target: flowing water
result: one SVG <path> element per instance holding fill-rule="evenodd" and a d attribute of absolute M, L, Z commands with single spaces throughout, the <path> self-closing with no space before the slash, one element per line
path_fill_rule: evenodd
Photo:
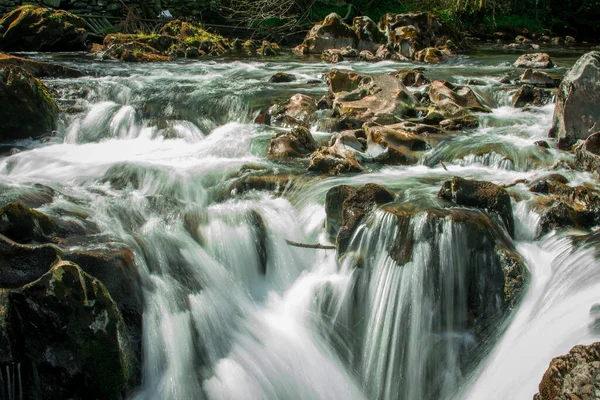
<path fill-rule="evenodd" d="M 476 92 L 494 112 L 480 115 L 480 129 L 450 139 L 428 152 L 419 166 L 377 167 L 359 175 L 324 178 L 313 176 L 276 197 L 265 191 L 231 192 L 232 183 L 252 169 L 306 175 L 306 163 L 273 163 L 264 156 L 270 137 L 281 130 L 252 123 L 263 107 L 299 92 L 320 98 L 327 90 L 321 76 L 331 65 L 288 58 L 265 60 L 223 60 L 139 65 L 92 61 L 70 55 L 54 60 L 85 70 L 87 78 L 47 80 L 65 110 L 57 133 L 46 141 L 20 141 L 0 157 L 0 198 L 3 202 L 53 189 L 54 199 L 39 206 L 40 211 L 67 219 L 89 233 L 70 245 L 84 249 L 132 248 L 142 277 L 145 307 L 143 318 L 143 370 L 141 386 L 130 395 L 130 399 L 531 399 L 550 360 L 578 344 L 588 344 L 600 338 L 591 307 L 600 300 L 600 274 L 594 242 L 577 246 L 570 233 L 552 233 L 538 240 L 539 215 L 531 209 L 532 197 L 524 184 L 512 188 L 516 228 L 515 246 L 530 268 L 531 277 L 524 299 L 508 318 L 500 319 L 482 344 L 467 327 L 467 263 L 478 256 L 464 227 L 445 218 L 432 227 L 419 212 L 408 223 L 413 240 L 412 261 L 399 268 L 388 249 L 403 237 L 390 213 L 379 211 L 371 215 L 352 240 L 350 257 L 339 259 L 333 250 L 304 249 L 288 245 L 286 241 L 327 244 L 324 202 L 326 192 L 335 185 L 379 183 L 400 194 L 398 202 L 434 206 L 441 183 L 455 175 L 506 184 L 543 175 L 568 155 L 533 144 L 547 137 L 554 105 L 523 110 L 510 108 L 511 90 L 499 84 L 517 55 L 482 52 L 462 57 L 456 64 L 428 67 L 426 77 L 464 83 L 477 78 Z M 369 73 L 390 72 L 412 64 L 382 63 L 341 63 L 337 67 Z M 268 78 L 279 70 L 296 74 L 298 81 L 287 84 L 267 84 Z M 595 181 L 595 177 L 558 168 L 573 184 Z M 563 73 L 579 55 L 556 54 L 557 73 Z M 331 135 L 313 128 L 318 140 Z M 14 382 L 14 370 L 0 375 Z M 89 224 L 99 227 L 91 235 Z"/>

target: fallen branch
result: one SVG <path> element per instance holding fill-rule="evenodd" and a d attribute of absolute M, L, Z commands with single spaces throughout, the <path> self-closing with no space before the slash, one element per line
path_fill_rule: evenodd
<path fill-rule="evenodd" d="M 305 248 L 316 249 L 333 250 L 337 249 L 336 246 L 332 246 L 319 244 L 309 244 L 294 242 L 289 240 L 285 240 L 287 244 L 295 247 Z"/>

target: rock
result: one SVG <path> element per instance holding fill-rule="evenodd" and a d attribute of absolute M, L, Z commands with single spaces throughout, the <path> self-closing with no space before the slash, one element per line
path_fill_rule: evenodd
<path fill-rule="evenodd" d="M 342 51 L 338 49 L 328 49 L 323 52 L 321 56 L 321 60 L 331 63 L 338 63 L 344 61 L 344 56 L 342 55 Z"/>
<path fill-rule="evenodd" d="M 268 41 L 264 40 L 261 45 L 260 49 L 259 50 L 259 55 L 264 56 L 275 56 L 279 54 L 279 47 L 276 43 L 272 43 Z"/>
<path fill-rule="evenodd" d="M 580 139 L 585 139 L 600 128 L 600 114 L 598 110 L 600 106 L 600 92 L 597 87 L 600 80 L 600 52 L 594 51 L 583 55 L 565 75 L 559 87 L 557 97 L 552 127 L 548 136 L 558 138 L 565 148 Z"/>
<path fill-rule="evenodd" d="M 333 107 L 341 117 L 345 117 L 361 121 L 371 120 L 381 124 L 395 123 L 397 117 L 408 116 L 416 116 L 415 107 L 420 104 L 415 97 L 394 75 L 388 74 L 365 75 L 352 72 L 339 70 L 331 70 L 328 75 L 328 82 L 330 90 L 330 96 L 334 98 Z"/>
<path fill-rule="evenodd" d="M 520 82 L 523 84 L 552 88 L 557 86 L 555 80 L 548 74 L 542 71 L 535 70 L 531 69 L 527 69 L 520 77 Z"/>
<path fill-rule="evenodd" d="M 301 126 L 291 130 L 290 132 L 281 133 L 272 138 L 267 153 L 268 158 L 279 159 L 303 157 L 308 155 L 317 149 L 317 144 L 309 130 L 306 128 Z"/>
<path fill-rule="evenodd" d="M 75 78 L 83 76 L 83 73 L 75 69 L 57 64 L 36 61 L 3 53 L 0 53 L 0 68 L 12 65 L 17 66 L 22 68 L 36 78 Z"/>
<path fill-rule="evenodd" d="M 358 188 L 345 185 L 335 187 L 329 190 L 326 196 L 325 207 L 327 216 L 328 232 L 335 233 L 335 227 L 340 226 L 336 241 L 339 255 L 343 254 L 347 248 L 355 227 L 360 224 L 366 214 L 381 205 L 389 203 L 395 200 L 394 194 L 382 186 L 372 183 Z"/>
<path fill-rule="evenodd" d="M 492 111 L 488 107 L 484 106 L 472 90 L 467 86 L 460 87 L 444 81 L 435 81 L 431 83 L 428 91 L 430 100 L 435 106 L 429 110 L 440 114 L 445 118 L 452 118 L 462 116 L 469 112 L 488 112 Z"/>
<path fill-rule="evenodd" d="M 50 269 L 59 259 L 62 253 L 59 249 L 51 245 L 22 245 L 11 240 L 0 233 L 0 288 L 16 288 L 32 282 L 38 279 Z"/>
<path fill-rule="evenodd" d="M 425 85 L 429 83 L 429 82 L 425 77 L 421 71 L 417 70 L 401 70 L 395 75 L 405 86 L 409 87 L 420 87 Z"/>
<path fill-rule="evenodd" d="M 590 135 L 584 142 L 580 142 L 574 149 L 576 163 L 581 169 L 589 171 L 597 175 L 600 175 L 600 132 L 597 132 Z"/>
<path fill-rule="evenodd" d="M 172 60 L 172 56 L 168 55 L 164 55 L 159 51 L 147 44 L 135 42 L 128 42 L 130 43 L 116 44 L 111 46 L 104 52 L 102 54 L 102 59 L 113 59 L 128 62 L 163 62 Z M 186 54 L 182 49 L 180 55 L 179 53 L 173 54 L 177 57 L 185 58 Z"/>
<path fill-rule="evenodd" d="M 296 81 L 296 77 L 294 75 L 283 72 L 278 72 L 269 79 L 270 84 L 271 83 L 288 83 Z"/>
<path fill-rule="evenodd" d="M 2 133 L 0 137 L 0 141 L 23 139 L 29 137 L 37 138 L 52 131 L 56 126 L 59 110 L 45 85 L 22 68 L 15 66 L 0 67 L 0 118 L 3 122 Z"/>
<path fill-rule="evenodd" d="M 522 108 L 529 105 L 538 106 L 542 106 L 547 104 L 551 102 L 553 98 L 552 92 L 546 89 L 541 88 L 528 85 L 522 85 L 513 96 L 512 106 L 518 108 Z"/>
<path fill-rule="evenodd" d="M 0 234 L 4 235 L 13 240 L 20 243 L 41 242 L 46 242 L 56 233 L 57 227 L 53 219 L 35 210 L 18 203 L 9 203 L 0 209 Z"/>
<path fill-rule="evenodd" d="M 576 39 L 572 36 L 567 35 L 565 38 L 565 43 L 568 44 L 574 44 L 576 43 Z"/>
<path fill-rule="evenodd" d="M 344 173 L 355 173 L 362 172 L 363 168 L 358 162 L 356 158 L 356 152 L 348 149 L 342 143 L 336 142 L 335 145 L 327 147 L 321 147 L 311 154 L 311 158 L 308 168 L 309 171 L 325 173 L 331 175 L 338 175 Z"/>
<path fill-rule="evenodd" d="M 378 61 L 380 61 L 378 59 L 371 51 L 367 50 L 364 50 L 360 51 L 358 58 L 363 61 L 373 62 Z"/>
<path fill-rule="evenodd" d="M 414 54 L 414 59 L 417 61 L 424 62 L 430 64 L 437 64 L 443 61 L 445 56 L 441 50 L 431 47 L 427 48 L 419 51 Z"/>
<path fill-rule="evenodd" d="M 11 352 L 18 357 L 14 362 L 21 362 L 22 389 L 26 398 L 69 398 L 78 399 L 87 398 L 92 391 L 98 398 L 121 399 L 137 381 L 139 373 L 138 364 L 128 340 L 128 332 L 117 307 L 104 285 L 98 280 L 81 270 L 76 264 L 59 261 L 46 273 L 37 280 L 22 287 L 10 291 L 7 300 L 11 313 L 10 317 L 14 347 Z"/>
<path fill-rule="evenodd" d="M 302 44 L 295 48 L 295 52 L 302 54 L 319 54 L 328 49 L 339 49 L 348 46 L 355 48 L 358 42 L 358 37 L 355 31 L 349 26 L 344 23 L 339 15 L 331 13 L 321 22 L 315 25 L 307 34 Z"/>
<path fill-rule="evenodd" d="M 547 53 L 532 53 L 530 54 L 525 54 L 519 57 L 513 65 L 517 68 L 549 69 L 554 67 L 554 65 Z"/>
<path fill-rule="evenodd" d="M 26 5 L 13 10 L 0 19 L 0 49 L 11 52 L 20 51 L 40 51 L 44 52 L 73 51 L 87 50 L 86 40 L 88 34 L 85 28 L 85 23 L 83 19 L 65 11 Z"/>
<path fill-rule="evenodd" d="M 363 127 L 366 133 L 369 148 L 373 148 L 373 144 L 377 144 L 386 149 L 392 149 L 394 152 L 394 160 L 386 160 L 386 164 L 395 164 L 408 165 L 417 163 L 422 155 L 422 152 L 430 148 L 433 143 L 436 143 L 435 135 L 420 134 L 406 130 L 403 124 L 393 124 L 384 126 L 378 125 L 371 125 Z M 380 159 L 379 162 L 384 161 Z"/>
<path fill-rule="evenodd" d="M 353 28 L 357 35 L 358 41 L 357 46 L 358 50 L 368 50 L 372 52 L 375 52 L 379 44 L 386 42 L 386 37 L 384 33 L 380 31 L 377 25 L 367 16 L 354 17 L 353 24 Z"/>
<path fill-rule="evenodd" d="M 539 392 L 534 395 L 534 400 L 576 399 L 581 400 L 592 400 L 597 399 L 600 391 L 600 382 L 597 377 L 600 375 L 600 341 L 589 345 L 579 345 L 572 348 L 568 354 L 554 358 L 550 363 L 548 368 L 544 374 L 539 385 Z"/>
<path fill-rule="evenodd" d="M 270 121 L 273 126 L 292 127 L 301 126 L 308 127 L 316 121 L 317 102 L 312 97 L 302 94 L 296 94 L 286 101 L 275 105 L 269 109 Z"/>
<path fill-rule="evenodd" d="M 414 59 L 416 53 L 429 47 L 434 48 L 442 46 L 450 39 L 460 44 L 460 37 L 452 28 L 452 27 L 433 14 L 425 12 L 411 12 L 409 13 L 397 14 L 389 13 L 384 15 L 381 19 L 379 23 L 380 28 L 385 32 L 388 39 L 388 45 L 401 55 L 410 59 Z"/>
<path fill-rule="evenodd" d="M 143 297 L 140 277 L 133 252 L 127 249 L 108 251 L 76 251 L 64 252 L 62 258 L 76 264 L 88 274 L 100 280 L 106 287 L 111 297 L 116 304 L 126 325 L 132 349 L 137 358 L 141 358 L 142 331 Z"/>
<path fill-rule="evenodd" d="M 498 215 L 503 222 L 509 235 L 514 236 L 514 222 L 511 201 L 510 197 L 506 190 L 490 182 L 483 181 L 469 180 L 458 177 L 455 177 L 451 180 L 444 182 L 440 191 L 438 197 L 451 201 L 457 205 L 469 207 L 474 207 L 486 210 L 491 213 Z"/>
<path fill-rule="evenodd" d="M 297 181 L 302 179 L 297 176 L 286 174 L 275 174 L 267 173 L 265 174 L 255 174 L 243 176 L 234 182 L 229 188 L 229 192 L 238 195 L 254 190 L 259 191 L 267 191 L 277 195 L 282 195 L 286 192 L 294 188 Z"/>

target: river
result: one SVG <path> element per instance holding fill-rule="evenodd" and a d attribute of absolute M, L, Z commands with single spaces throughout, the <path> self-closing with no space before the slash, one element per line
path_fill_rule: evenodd
<path fill-rule="evenodd" d="M 429 205 L 444 181 L 456 176 L 504 184 L 545 175 L 560 160 L 569 160 L 569 154 L 533 144 L 546 139 L 555 105 L 517 109 L 510 107 L 512 89 L 498 83 L 512 68 L 517 55 L 482 49 L 459 57 L 454 63 L 426 67 L 426 77 L 460 83 L 479 81 L 471 87 L 493 112 L 477 115 L 481 127 L 441 143 L 414 166 L 371 166 L 362 174 L 324 178 L 306 173 L 306 161 L 277 163 L 264 156 L 271 137 L 280 130 L 252 122 L 265 106 L 299 92 L 318 98 L 328 91 L 322 75 L 333 66 L 316 61 L 303 63 L 290 56 L 268 59 L 235 59 L 147 64 L 100 62 L 75 54 L 35 56 L 84 70 L 86 78 L 46 80 L 64 111 L 58 131 L 48 140 L 15 142 L 16 151 L 0 155 L 0 199 L 8 202 L 24 192 L 48 186 L 60 194 L 39 211 L 71 219 L 76 225 L 91 220 L 101 228 L 72 245 L 78 249 L 106 249 L 125 245 L 134 251 L 144 290 L 142 385 L 129 395 L 131 399 L 531 399 L 550 360 L 578 344 L 588 344 L 600 339 L 591 307 L 600 301 L 600 274 L 594 246 L 574 246 L 571 232 L 553 232 L 538 239 L 539 215 L 531 210 L 532 196 L 524 184 L 512 187 L 516 249 L 526 261 L 532 276 L 522 302 L 478 350 L 477 365 L 465 369 L 459 352 L 474 339 L 464 332 L 440 331 L 432 303 L 445 304 L 441 312 L 460 314 L 460 306 L 429 291 L 424 272 L 431 257 L 439 256 L 448 270 L 459 270 L 469 246 L 459 230 L 448 227 L 440 231 L 439 249 L 416 244 L 414 261 L 399 269 L 385 253 L 385 241 L 397 235 L 385 212 L 375 213 L 371 232 L 358 249 L 369 257 L 369 278 L 362 278 L 360 269 L 337 259 L 334 250 L 304 249 L 288 245 L 286 241 L 331 244 L 325 229 L 325 195 L 334 185 L 378 183 L 402 195 L 401 201 Z M 230 192 L 235 179 L 257 170 L 306 176 L 280 197 L 264 191 Z M 335 66 L 365 73 L 383 73 L 422 65 L 387 62 L 344 62 Z M 557 75 L 565 72 L 581 53 L 553 53 Z M 591 174 L 558 169 L 572 184 L 597 181 Z M 281 70 L 298 76 L 297 82 L 282 84 L 267 83 L 270 76 Z M 266 246 L 258 249 L 257 217 L 264 223 Z M 312 127 L 315 138 L 324 139 L 332 135 Z M 461 291 L 460 281 L 448 291 Z M 418 220 L 410 228 L 419 233 Z"/>

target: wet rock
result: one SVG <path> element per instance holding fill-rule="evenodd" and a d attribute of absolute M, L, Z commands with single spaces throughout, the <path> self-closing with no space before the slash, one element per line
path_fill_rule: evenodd
<path fill-rule="evenodd" d="M 437 64 L 445 60 L 445 54 L 441 50 L 431 47 L 427 48 L 419 51 L 415 53 L 414 58 L 416 61 L 423 62 L 430 64 Z"/>
<path fill-rule="evenodd" d="M 597 132 L 590 135 L 584 142 L 580 142 L 574 149 L 576 163 L 581 169 L 589 171 L 597 175 L 600 175 L 600 132 Z"/>
<path fill-rule="evenodd" d="M 287 174 L 272 174 L 267 173 L 263 174 L 254 174 L 242 176 L 231 184 L 229 188 L 229 192 L 239 195 L 253 190 L 260 191 L 267 191 L 277 195 L 281 195 L 294 188 L 295 184 L 299 180 L 298 176 Z"/>
<path fill-rule="evenodd" d="M 335 145 L 327 147 L 321 147 L 311 154 L 311 157 L 308 169 L 310 171 L 323 173 L 331 175 L 337 175 L 345 173 L 355 173 L 362 172 L 363 168 L 358 162 L 356 158 L 356 152 L 348 148 L 338 141 Z"/>
<path fill-rule="evenodd" d="M 259 213 L 255 210 L 251 210 L 248 217 L 249 223 L 253 230 L 254 235 L 257 248 L 256 248 L 259 260 L 259 272 L 263 275 L 267 274 L 268 254 L 268 231 L 265 223 L 263 219 Z"/>
<path fill-rule="evenodd" d="M 430 112 L 434 112 L 439 114 L 444 118 L 454 118 L 463 116 L 469 112 L 490 112 L 489 108 L 484 106 L 472 90 L 466 86 L 462 87 L 456 86 L 448 82 L 442 81 L 435 81 L 431 83 L 428 93 L 430 100 L 434 105 Z"/>
<path fill-rule="evenodd" d="M 490 182 L 483 181 L 469 180 L 459 177 L 455 177 L 451 180 L 444 182 L 440 191 L 438 197 L 451 201 L 458 205 L 469 207 L 474 207 L 486 210 L 494 214 L 498 215 L 503 222 L 509 235 L 514 236 L 514 221 L 510 196 L 506 190 Z"/>
<path fill-rule="evenodd" d="M 525 84 L 536 86 L 547 87 L 552 88 L 558 86 L 553 78 L 548 74 L 542 71 L 535 70 L 531 69 L 527 69 L 520 77 L 520 83 Z"/>
<path fill-rule="evenodd" d="M 143 298 L 140 276 L 133 253 L 129 248 L 111 251 L 76 251 L 64 252 L 62 259 L 75 263 L 86 273 L 101 281 L 116 304 L 126 325 L 132 350 L 139 360 L 141 356 L 142 332 Z"/>
<path fill-rule="evenodd" d="M 9 203 L 0 209 L 0 233 L 15 241 L 20 243 L 39 242 L 46 242 L 57 232 L 57 226 L 53 219 L 46 215 L 24 205 L 19 203 Z"/>
<path fill-rule="evenodd" d="M 295 48 L 296 52 L 302 54 L 319 54 L 328 49 L 339 49 L 348 46 L 355 48 L 358 42 L 358 37 L 355 31 L 349 26 L 344 23 L 339 15 L 331 13 L 321 22 L 315 25 L 307 34 L 302 44 Z"/>
<path fill-rule="evenodd" d="M 266 40 L 262 42 L 261 46 L 258 51 L 260 56 L 275 56 L 279 54 L 279 47 L 276 43 L 272 43 Z"/>
<path fill-rule="evenodd" d="M 530 54 L 525 54 L 519 57 L 513 65 L 517 68 L 547 69 L 555 67 L 550 57 L 547 53 L 532 53 Z"/>
<path fill-rule="evenodd" d="M 362 50 L 361 52 L 360 50 L 359 57 L 358 55 L 359 60 L 371 62 L 378 61 L 378 59 L 371 51 L 367 50 Z"/>
<path fill-rule="evenodd" d="M 13 10 L 0 19 L 0 49 L 11 52 L 18 51 L 40 51 L 44 52 L 55 51 L 81 51 L 87 49 L 86 41 L 88 33 L 85 28 L 85 21 L 77 16 L 62 10 L 55 10 L 27 5 Z"/>
<path fill-rule="evenodd" d="M 538 106 L 542 106 L 547 104 L 551 102 L 553 98 L 552 92 L 546 89 L 532 86 L 533 85 L 522 85 L 513 96 L 512 106 L 518 108 L 522 108 L 529 105 Z"/>
<path fill-rule="evenodd" d="M 271 124 L 275 126 L 288 127 L 292 127 L 301 126 L 308 127 L 316 121 L 317 102 L 312 97 L 302 94 L 296 94 L 286 101 L 272 106 L 269 110 Z"/>
<path fill-rule="evenodd" d="M 278 72 L 269 79 L 270 84 L 271 83 L 288 83 L 296 81 L 296 77 L 294 75 L 283 72 Z"/>
<path fill-rule="evenodd" d="M 554 358 L 545 372 L 539 385 L 539 392 L 534 396 L 534 400 L 574 399 L 585 400 L 590 400 L 597 399 L 600 392 L 600 382 L 597 378 L 600 374 L 600 342 L 589 345 L 579 345 L 572 348 L 568 354 Z"/>
<path fill-rule="evenodd" d="M 18 289 L 10 291 L 7 299 L 11 313 L 9 317 L 14 346 L 12 352 L 21 364 L 22 387 L 26 398 L 65 398 L 80 399 L 87 398 L 92 391 L 98 398 L 119 399 L 135 384 L 139 373 L 138 364 L 128 340 L 127 329 L 117 307 L 104 285 L 98 280 L 81 270 L 76 264 L 59 261 L 46 273 L 37 280 Z"/>
<path fill-rule="evenodd" d="M 0 68 L 6 66 L 13 65 L 24 69 L 36 78 L 75 78 L 83 76 L 83 73 L 76 69 L 57 64 L 36 61 L 0 52 Z"/>
<path fill-rule="evenodd" d="M 51 245 L 25 245 L 14 242 L 0 233 L 0 288 L 16 288 L 32 282 L 38 279 L 50 269 L 59 259 L 61 252 L 59 249 Z"/>
<path fill-rule="evenodd" d="M 415 107 L 420 104 L 413 94 L 392 74 L 382 74 L 370 75 L 358 74 L 350 71 L 332 70 L 328 75 L 328 82 L 330 90 L 330 96 L 334 98 L 333 105 L 339 116 L 361 121 L 371 120 L 381 124 L 395 123 L 397 117 L 406 116 L 416 116 Z"/>
<path fill-rule="evenodd" d="M 439 123 L 440 128 L 444 129 L 448 131 L 460 131 L 468 129 L 476 129 L 479 125 L 479 121 L 476 116 L 470 115 L 463 115 L 455 118 L 442 119 Z"/>
<path fill-rule="evenodd" d="M 373 144 L 377 144 L 386 149 L 391 149 L 392 153 L 377 161 L 385 161 L 386 164 L 394 163 L 405 165 L 414 164 L 421 158 L 422 152 L 430 148 L 436 142 L 435 135 L 426 135 L 420 134 L 406 130 L 404 124 L 382 125 L 373 125 L 365 126 L 365 130 L 369 147 L 373 147 Z M 394 155 L 394 159 L 389 159 L 389 155 Z M 397 156 L 402 154 L 402 158 Z"/>
<path fill-rule="evenodd" d="M 29 137 L 37 138 L 52 131 L 56 126 L 59 111 L 47 88 L 43 83 L 23 69 L 13 65 L 0 68 L 0 120 L 2 120 L 2 132 L 0 136 L 0 141 L 23 139 Z"/>
<path fill-rule="evenodd" d="M 279 159 L 303 157 L 308 155 L 317 149 L 317 144 L 309 130 L 304 127 L 297 127 L 288 132 L 277 134 L 273 139 L 272 137 L 267 153 L 267 157 L 275 159 Z"/>
<path fill-rule="evenodd" d="M 553 120 L 553 125 L 549 133 L 550 137 L 555 137 L 559 139 L 564 147 L 568 147 L 580 139 L 585 139 L 592 133 L 597 131 L 600 126 L 600 114 L 598 110 L 600 106 L 600 93 L 596 84 L 600 81 L 600 52 L 594 51 L 586 54 L 579 59 L 571 69 L 567 72 L 559 86 Z"/>
<path fill-rule="evenodd" d="M 159 51 L 147 44 L 134 42 L 117 44 L 111 46 L 104 52 L 102 54 L 102 59 L 113 59 L 128 62 L 160 62 L 169 61 L 173 58 L 169 55 L 164 55 Z M 178 53 L 174 55 L 185 59 L 186 54 L 185 51 L 181 50 L 181 54 Z"/>
<path fill-rule="evenodd" d="M 392 202 L 395 198 L 394 194 L 382 186 L 372 183 L 358 188 L 345 185 L 335 187 L 329 190 L 326 196 L 325 207 L 327 215 L 328 232 L 334 233 L 337 226 L 340 226 L 337 236 L 337 242 L 338 254 L 343 254 L 346 250 L 355 227 L 361 222 L 366 214 L 372 210 L 384 204 Z"/>

